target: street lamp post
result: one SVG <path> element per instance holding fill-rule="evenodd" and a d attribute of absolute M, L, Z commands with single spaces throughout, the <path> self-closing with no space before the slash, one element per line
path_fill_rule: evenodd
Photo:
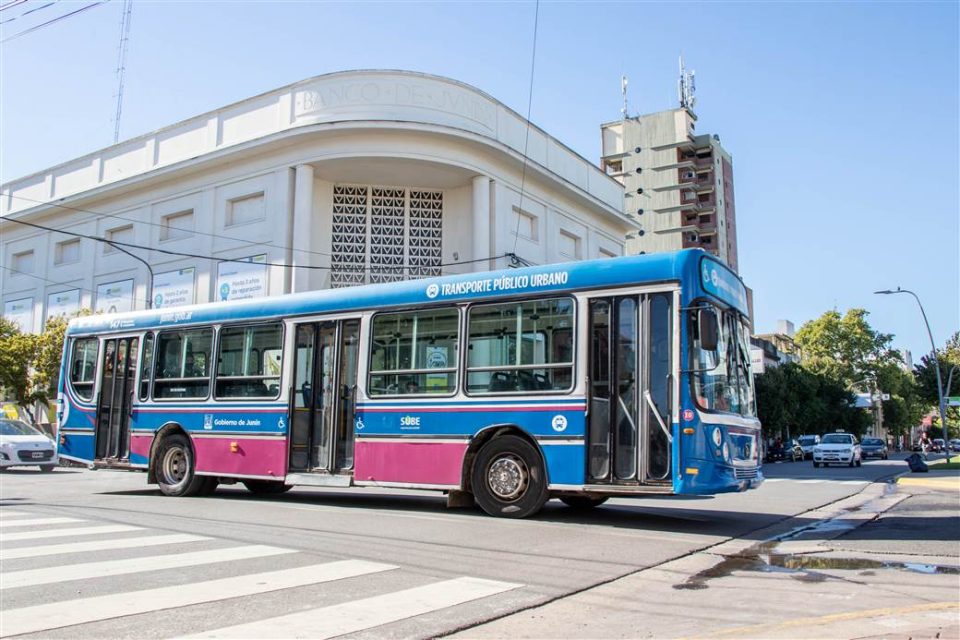
<path fill-rule="evenodd" d="M 941 422 L 943 439 L 946 450 L 946 454 L 947 462 L 950 463 L 950 451 L 946 420 L 944 389 L 942 381 L 936 347 L 925 311 L 919 298 L 914 292 L 899 287 L 895 290 L 886 290 L 876 291 L 873 293 L 884 295 L 902 293 L 906 293 L 912 295 L 916 301 L 922 314 L 931 344 L 933 363 L 935 368 L 938 394 L 939 408 L 939 413 Z"/>
<path fill-rule="evenodd" d="M 102 241 L 119 251 L 141 262 L 147 269 L 150 277 L 147 285 L 146 306 L 147 310 L 152 308 L 152 286 L 154 278 L 153 270 L 149 262 L 118 245 L 108 240 L 104 240 Z"/>

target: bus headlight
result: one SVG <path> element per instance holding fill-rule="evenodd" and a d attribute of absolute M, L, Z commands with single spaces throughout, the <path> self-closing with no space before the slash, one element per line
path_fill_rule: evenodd
<path fill-rule="evenodd" d="M 724 443 L 722 449 L 723 458 L 729 461 L 730 459 L 730 452 L 729 447 L 727 443 Z"/>
<path fill-rule="evenodd" d="M 722 439 L 722 433 L 720 427 L 714 427 L 712 434 L 712 439 L 715 446 L 720 447 Z"/>

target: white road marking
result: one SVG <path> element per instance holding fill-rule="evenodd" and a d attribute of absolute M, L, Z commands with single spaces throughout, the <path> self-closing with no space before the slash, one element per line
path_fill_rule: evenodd
<path fill-rule="evenodd" d="M 126 525 L 104 525 L 98 526 L 58 529 L 43 531 L 22 532 L 10 533 L 0 533 L 0 543 L 24 540 L 34 540 L 109 533 L 119 533 L 133 531 L 141 531 L 142 527 Z"/>
<path fill-rule="evenodd" d="M 264 593 L 395 569 L 396 566 L 357 560 L 330 563 L 173 586 L 71 600 L 7 610 L 3 614 L 2 637 L 48 630 L 97 621 Z"/>
<path fill-rule="evenodd" d="M 26 512 L 21 512 L 9 510 L 6 508 L 0 508 L 0 518 L 4 518 L 13 516 L 17 517 L 29 515 L 34 515 Z"/>
<path fill-rule="evenodd" d="M 519 588 L 524 585 L 467 577 L 455 579 L 382 595 L 240 625 L 232 626 L 191 635 L 186 638 L 301 638 L 324 639 L 365 630 Z"/>
<path fill-rule="evenodd" d="M 0 590 L 10 588 L 32 586 L 75 580 L 95 578 L 200 565 L 293 553 L 295 550 L 262 545 L 248 545 L 244 546 L 185 553 L 173 555 L 163 555 L 78 564 L 12 572 L 4 574 L 0 578 Z"/>
<path fill-rule="evenodd" d="M 9 549 L 0 549 L 0 560 L 39 557 L 72 553 L 129 548 L 136 548 L 210 540 L 206 537 L 188 534 L 172 534 L 166 535 L 140 537 L 120 539 L 110 539 L 52 545 L 42 545 Z"/>
<path fill-rule="evenodd" d="M 0 528 L 4 529 L 13 527 L 34 526 L 41 526 L 72 523 L 83 522 L 82 519 L 66 517 L 51 517 L 49 518 L 15 519 L 13 520 L 0 522 Z"/>

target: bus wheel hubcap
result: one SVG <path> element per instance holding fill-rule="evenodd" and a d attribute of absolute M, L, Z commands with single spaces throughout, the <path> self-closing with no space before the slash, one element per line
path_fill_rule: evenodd
<path fill-rule="evenodd" d="M 172 448 L 166 452 L 163 461 L 162 469 L 164 478 L 166 484 L 175 485 L 183 481 L 187 472 L 187 458 L 183 450 L 179 448 Z"/>
<path fill-rule="evenodd" d="M 493 493 L 501 500 L 514 500 L 524 493 L 528 482 L 528 476 L 526 467 L 522 460 L 514 456 L 504 456 L 497 459 L 490 465 L 487 477 L 488 485 Z"/>

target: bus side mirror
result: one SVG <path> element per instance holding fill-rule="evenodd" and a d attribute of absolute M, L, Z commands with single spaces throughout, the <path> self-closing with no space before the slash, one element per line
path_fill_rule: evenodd
<path fill-rule="evenodd" d="M 718 346 L 718 321 L 714 309 L 702 308 L 698 312 L 698 331 L 700 344 L 701 348 L 707 351 L 716 351 Z"/>

